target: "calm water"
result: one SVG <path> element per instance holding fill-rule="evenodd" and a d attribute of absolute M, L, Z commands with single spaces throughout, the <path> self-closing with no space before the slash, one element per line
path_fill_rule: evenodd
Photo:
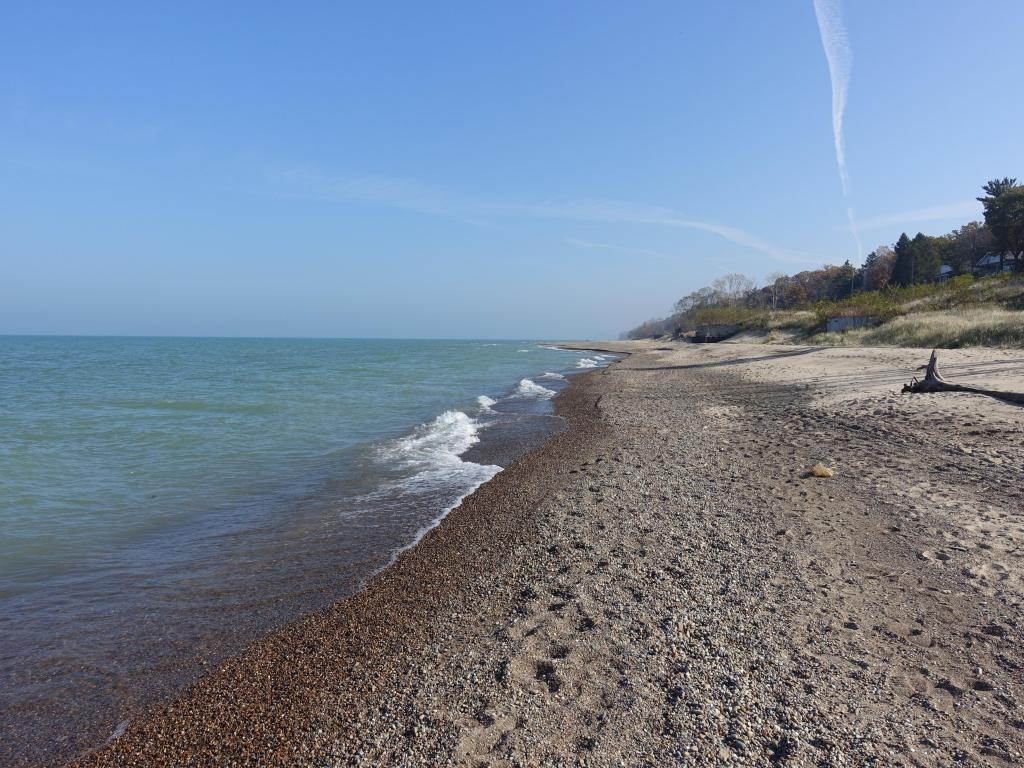
<path fill-rule="evenodd" d="M 549 402 L 568 374 L 607 362 L 597 356 L 551 349 L 529 342 L 85 338 L 0 337 L 0 732 L 0 763 L 48 762 L 98 744 L 141 706 L 173 691 L 269 628 L 351 592 L 503 465 L 558 427 Z"/>

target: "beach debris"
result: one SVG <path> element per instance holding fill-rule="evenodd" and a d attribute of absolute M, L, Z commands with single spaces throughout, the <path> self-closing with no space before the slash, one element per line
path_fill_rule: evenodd
<path fill-rule="evenodd" d="M 937 360 L 937 350 L 933 350 L 930 357 L 928 364 L 917 369 L 926 371 L 924 380 L 918 380 L 915 376 L 910 383 L 903 386 L 902 393 L 923 393 L 958 392 L 980 394 L 1013 403 L 1024 404 L 1024 393 L 1006 392 L 950 383 L 945 380 L 938 371 Z"/>
<path fill-rule="evenodd" d="M 830 468 L 821 463 L 816 463 L 810 470 L 810 474 L 819 478 L 830 478 L 834 476 L 834 471 Z"/>

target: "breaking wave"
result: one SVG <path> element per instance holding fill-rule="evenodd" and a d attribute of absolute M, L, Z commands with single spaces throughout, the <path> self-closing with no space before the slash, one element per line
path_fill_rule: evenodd
<path fill-rule="evenodd" d="M 451 467 L 463 463 L 459 456 L 479 441 L 478 424 L 464 412 L 451 410 L 443 413 L 427 424 L 421 425 L 409 436 L 384 444 L 380 450 L 382 458 L 408 469 L 426 469 L 440 466 Z"/>
<path fill-rule="evenodd" d="M 520 382 L 512 396 L 524 398 L 529 397 L 547 399 L 554 396 L 556 392 L 547 388 L 537 384 L 530 379 L 524 377 Z"/>
<path fill-rule="evenodd" d="M 479 423 L 461 411 L 446 411 L 431 422 L 420 426 L 409 436 L 388 442 L 378 449 L 378 459 L 407 474 L 363 496 L 360 501 L 367 506 L 393 508 L 398 515 L 403 509 L 433 507 L 434 513 L 428 523 L 420 527 L 410 545 L 417 542 L 470 494 L 501 471 L 501 466 L 481 464 L 461 459 L 461 454 L 479 442 Z M 485 401 L 496 402 L 481 395 L 478 401 L 483 406 Z"/>

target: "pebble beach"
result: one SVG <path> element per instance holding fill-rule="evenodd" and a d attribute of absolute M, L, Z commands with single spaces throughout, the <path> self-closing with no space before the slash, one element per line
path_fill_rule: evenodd
<path fill-rule="evenodd" d="M 270 634 L 201 679 L 183 695 L 131 721 L 107 746 L 80 759 L 77 766 L 860 766 L 1019 765 L 1024 758 L 1024 653 L 1021 641 L 1024 562 L 1024 408 L 966 394 L 902 395 L 899 389 L 927 359 L 928 350 L 593 342 L 576 347 L 629 354 L 609 367 L 577 376 L 555 402 L 568 427 L 488 481 L 361 592 Z M 941 354 L 947 379 L 1024 392 L 1024 360 L 1018 350 L 959 350 Z M 818 463 L 832 472 L 831 478 L 810 471 Z"/>

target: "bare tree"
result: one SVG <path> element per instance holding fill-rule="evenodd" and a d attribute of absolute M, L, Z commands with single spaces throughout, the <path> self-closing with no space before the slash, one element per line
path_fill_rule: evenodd
<path fill-rule="evenodd" d="M 713 281 L 711 287 L 723 303 L 734 306 L 741 302 L 756 287 L 754 281 L 740 273 L 730 273 Z"/>
<path fill-rule="evenodd" d="M 783 273 L 776 271 L 767 275 L 766 279 L 771 298 L 772 310 L 778 309 L 778 302 L 783 282 L 787 276 Z"/>

